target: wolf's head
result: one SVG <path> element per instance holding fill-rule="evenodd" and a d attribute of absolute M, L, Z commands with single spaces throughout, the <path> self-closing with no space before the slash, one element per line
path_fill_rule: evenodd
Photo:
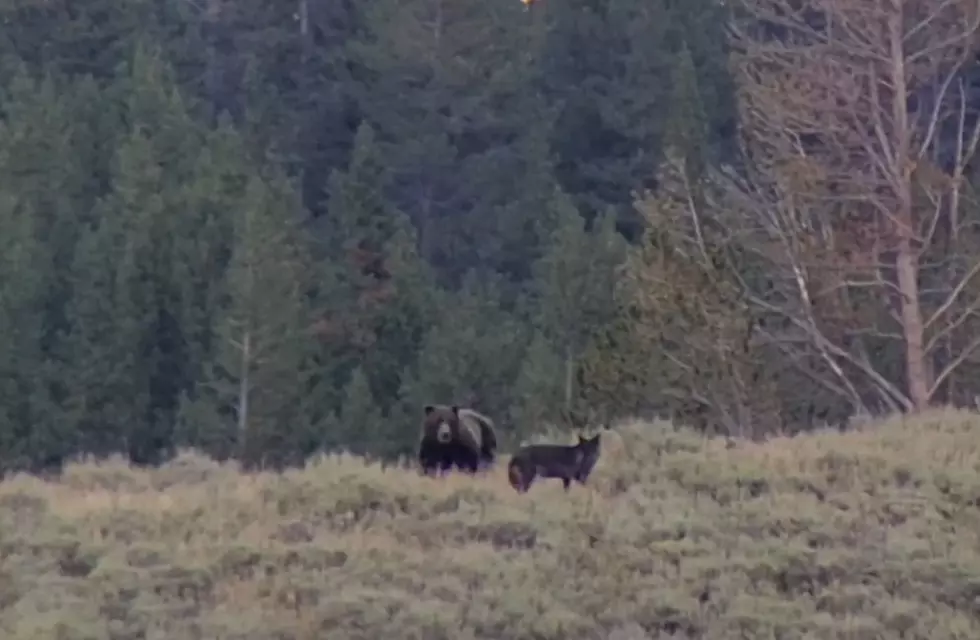
<path fill-rule="evenodd" d="M 591 438 L 584 438 L 578 434 L 578 441 L 575 447 L 576 451 L 577 467 L 575 477 L 579 482 L 584 482 L 591 473 L 599 457 L 600 451 L 600 443 L 601 433 Z"/>

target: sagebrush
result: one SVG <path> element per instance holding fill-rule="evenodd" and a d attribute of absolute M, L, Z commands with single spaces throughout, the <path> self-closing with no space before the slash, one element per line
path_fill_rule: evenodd
<path fill-rule="evenodd" d="M 352 456 L 322 457 L 302 471 L 249 475 L 189 453 L 154 471 L 137 471 L 120 462 L 73 464 L 56 483 L 20 475 L 0 483 L 0 634 L 9 639 L 191 639 L 486 639 L 823 638 L 980 638 L 980 414 L 938 410 L 917 419 L 894 419 L 847 433 L 828 432 L 755 443 L 706 439 L 663 423 L 629 423 L 603 435 L 602 456 L 587 484 L 565 492 L 559 482 L 539 482 L 521 496 L 507 484 L 505 455 L 488 476 L 421 477 L 415 470 L 381 467 Z"/>

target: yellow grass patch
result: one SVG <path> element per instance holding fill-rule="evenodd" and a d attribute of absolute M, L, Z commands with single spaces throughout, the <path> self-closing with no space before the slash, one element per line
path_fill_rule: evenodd
<path fill-rule="evenodd" d="M 323 456 L 301 471 L 249 475 L 189 453 L 153 471 L 134 470 L 119 460 L 72 465 L 57 483 L 20 475 L 0 483 L 0 635 L 11 640 L 142 638 L 451 639 L 499 638 L 652 640 L 663 637 L 728 638 L 980 638 L 980 415 L 941 409 L 919 418 L 890 420 L 849 433 L 824 432 L 760 443 L 708 439 L 663 423 L 628 423 L 603 436 L 603 454 L 588 484 L 563 492 L 560 481 L 539 480 L 525 496 L 512 491 L 506 480 L 506 455 L 488 474 L 430 479 L 406 469 L 385 469 L 351 456 Z"/>

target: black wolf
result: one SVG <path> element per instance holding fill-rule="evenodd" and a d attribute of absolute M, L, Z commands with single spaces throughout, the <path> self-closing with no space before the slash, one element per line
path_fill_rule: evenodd
<path fill-rule="evenodd" d="M 537 476 L 548 478 L 560 478 L 567 492 L 573 479 L 584 485 L 599 458 L 601 433 L 589 439 L 578 436 L 578 442 L 574 445 L 561 445 L 545 444 L 527 445 L 519 449 L 512 458 L 508 466 L 508 479 L 512 487 L 520 493 L 526 492 Z"/>

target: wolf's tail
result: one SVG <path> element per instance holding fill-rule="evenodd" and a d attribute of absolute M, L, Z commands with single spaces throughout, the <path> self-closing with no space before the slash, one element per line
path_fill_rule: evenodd
<path fill-rule="evenodd" d="M 519 458 L 512 458 L 508 466 L 508 481 L 513 488 L 520 493 L 526 492 L 530 483 L 530 479 L 525 474 L 522 462 Z"/>

